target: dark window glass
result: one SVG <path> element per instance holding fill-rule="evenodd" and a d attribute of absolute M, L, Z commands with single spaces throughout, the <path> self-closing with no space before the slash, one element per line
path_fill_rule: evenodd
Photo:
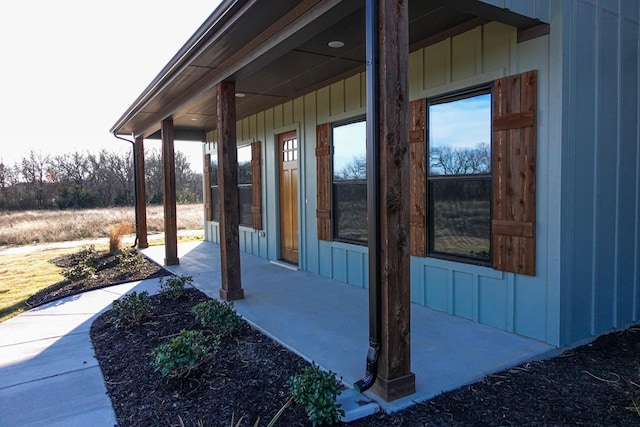
<path fill-rule="evenodd" d="M 237 152 L 238 160 L 238 175 L 239 197 L 239 223 L 242 225 L 251 227 L 253 224 L 253 219 L 251 210 L 252 204 L 252 179 L 251 158 L 252 154 L 250 145 L 239 147 Z"/>
<path fill-rule="evenodd" d="M 239 198 L 239 221 L 240 225 L 253 226 L 253 218 L 251 210 L 252 206 L 252 190 L 251 145 L 247 146 L 239 147 L 237 152 L 238 160 L 238 176 Z M 214 151 L 211 155 L 211 166 L 210 170 L 211 190 L 212 218 L 215 222 L 220 220 L 218 173 L 218 167 L 217 154 L 214 147 Z"/>
<path fill-rule="evenodd" d="M 490 255 L 490 245 L 491 183 L 490 179 L 466 179 L 464 180 L 433 180 L 430 184 L 431 217 L 432 221 L 432 252 L 488 260 Z"/>
<path fill-rule="evenodd" d="M 429 155 L 428 194 L 430 212 L 429 237 L 429 253 L 446 257 L 466 259 L 488 264 L 491 254 L 491 95 L 488 88 L 473 92 L 429 101 L 428 110 L 428 151 Z"/>
<path fill-rule="evenodd" d="M 366 194 L 367 188 L 366 181 L 339 181 L 334 183 L 333 187 L 334 213 L 335 233 L 337 238 L 349 241 L 367 242 L 367 221 L 366 217 L 367 205 L 367 199 Z"/>
<path fill-rule="evenodd" d="M 333 231 L 335 240 L 344 241 L 361 244 L 366 244 L 367 240 L 366 154 L 366 123 L 363 119 L 347 123 L 335 125 L 332 130 L 333 152 L 333 183 L 332 187 L 333 195 Z"/>
<path fill-rule="evenodd" d="M 213 144 L 213 149 L 210 155 L 210 162 L 211 160 L 210 169 L 211 197 L 210 199 L 212 215 L 212 220 L 216 221 L 220 221 L 219 200 L 218 173 L 218 168 L 217 149 L 215 144 Z"/>

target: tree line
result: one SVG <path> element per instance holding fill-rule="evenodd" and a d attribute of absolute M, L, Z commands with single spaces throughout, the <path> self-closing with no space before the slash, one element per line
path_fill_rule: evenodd
<path fill-rule="evenodd" d="M 46 155 L 32 150 L 20 160 L 11 165 L 6 164 L 0 159 L 0 209 L 8 210 L 89 208 L 133 205 L 135 201 L 133 154 L 112 152 L 104 149 L 97 154 L 77 152 L 54 156 Z M 186 156 L 181 151 L 175 151 L 176 190 L 178 203 L 202 203 L 202 174 L 192 171 Z M 156 149 L 145 150 L 145 177 L 147 202 L 151 204 L 162 204 L 162 170 L 161 153 Z"/>

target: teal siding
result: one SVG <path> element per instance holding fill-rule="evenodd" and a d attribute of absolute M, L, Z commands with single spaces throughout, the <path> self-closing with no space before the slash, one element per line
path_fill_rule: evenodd
<path fill-rule="evenodd" d="M 559 1 L 557 0 L 480 0 L 481 2 L 512 11 L 525 16 L 540 20 L 544 22 L 550 22 L 549 6 L 550 7 L 549 1 Z"/>
<path fill-rule="evenodd" d="M 640 162 L 640 139 L 638 135 L 638 107 L 639 93 L 638 50 L 640 10 L 639 2 L 582 0 L 578 2 L 565 2 L 561 11 L 564 17 L 560 35 L 562 39 L 563 73 L 572 76 L 565 87 L 563 163 L 562 246 L 561 274 L 563 286 L 562 305 L 561 344 L 569 343 L 631 324 L 638 321 L 640 279 L 638 266 L 640 226 L 638 218 Z"/>
<path fill-rule="evenodd" d="M 538 178 L 537 277 L 529 278 L 503 273 L 490 268 L 429 258 L 411 257 L 411 300 L 438 310 L 558 345 L 559 301 L 559 267 L 547 257 L 558 247 L 560 222 L 555 201 L 560 200 L 560 189 L 553 179 L 560 174 L 548 163 L 559 157 L 560 145 L 548 142 L 559 138 L 550 136 L 547 123 L 560 109 L 549 104 L 549 35 L 518 44 L 516 29 L 497 23 L 490 23 L 412 53 L 410 57 L 410 98 L 417 99 L 433 96 L 491 81 L 501 77 L 533 69 L 539 71 L 539 167 Z M 289 102 L 239 121 L 237 130 L 239 146 L 257 140 L 263 141 L 263 232 L 241 228 L 241 250 L 273 260 L 279 257 L 277 146 L 275 142 L 278 134 L 291 129 L 297 129 L 300 143 L 299 169 L 299 224 L 300 268 L 360 287 L 368 287 L 367 247 L 336 242 L 326 242 L 317 240 L 315 134 L 317 125 L 357 116 L 365 112 L 365 74 L 358 74 Z M 217 241 L 217 223 L 207 223 L 206 240 Z"/>

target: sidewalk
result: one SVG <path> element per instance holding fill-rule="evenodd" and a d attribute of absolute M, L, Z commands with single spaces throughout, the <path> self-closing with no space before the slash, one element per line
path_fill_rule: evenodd
<path fill-rule="evenodd" d="M 0 426 L 62 426 L 66 427 L 83 426 L 113 426 L 116 422 L 115 414 L 105 388 L 104 379 L 94 354 L 89 333 L 92 322 L 99 314 L 108 309 L 112 301 L 131 291 L 156 293 L 158 289 L 158 279 L 149 279 L 88 292 L 49 303 L 21 314 L 0 324 Z"/>

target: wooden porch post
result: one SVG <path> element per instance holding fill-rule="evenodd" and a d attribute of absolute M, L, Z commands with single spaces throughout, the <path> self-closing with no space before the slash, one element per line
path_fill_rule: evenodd
<path fill-rule="evenodd" d="M 379 143 L 379 187 L 378 191 L 379 241 L 375 243 L 379 247 L 380 349 L 377 380 L 371 390 L 387 401 L 394 400 L 415 393 L 415 376 L 411 371 L 410 348 L 410 259 L 409 230 L 410 226 L 409 207 L 410 191 L 408 145 L 409 133 L 408 46 L 408 0 L 377 0 L 378 29 L 375 42 L 379 60 L 376 85 L 378 93 L 367 93 L 367 97 L 376 96 L 378 114 L 375 126 Z"/>
<path fill-rule="evenodd" d="M 224 300 L 236 300 L 245 298 L 241 283 L 240 257 L 239 244 L 239 202 L 236 127 L 235 82 L 221 82 L 216 85 L 217 99 L 217 125 L 218 139 L 217 143 L 218 157 L 218 183 L 221 200 L 220 225 L 221 281 L 220 297 Z"/>
<path fill-rule="evenodd" d="M 177 254 L 177 231 L 176 198 L 175 163 L 174 142 L 174 131 L 173 120 L 169 118 L 162 121 L 161 126 L 162 150 L 162 172 L 163 194 L 164 218 L 165 256 L 165 265 L 176 265 L 180 263 Z"/>
<path fill-rule="evenodd" d="M 136 232 L 138 240 L 137 249 L 143 249 L 148 247 L 147 232 L 146 201 L 145 176 L 144 159 L 144 140 L 141 136 L 135 139 L 134 150 L 134 170 L 135 192 L 136 202 L 135 200 L 136 214 Z"/>

